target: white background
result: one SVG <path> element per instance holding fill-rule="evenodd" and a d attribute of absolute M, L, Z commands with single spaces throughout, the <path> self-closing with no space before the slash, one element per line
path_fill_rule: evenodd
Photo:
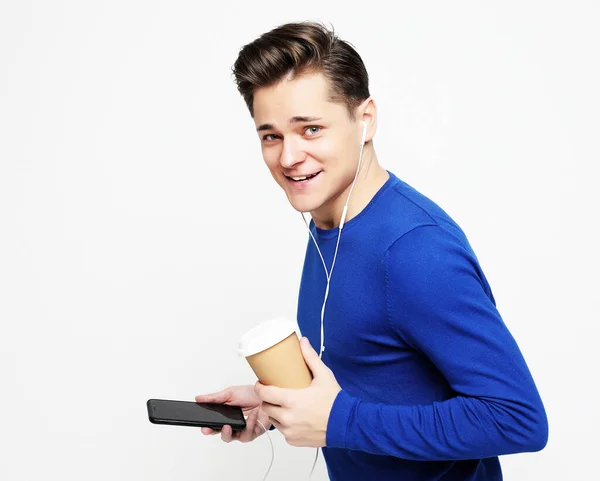
<path fill-rule="evenodd" d="M 204 437 L 198 429 L 151 425 L 144 404 L 151 397 L 193 400 L 194 395 L 256 381 L 248 365 L 234 353 L 238 336 L 262 320 L 277 315 L 295 316 L 301 265 L 307 238 L 305 226 L 264 167 L 253 123 L 230 75 L 240 47 L 264 32 L 286 21 L 317 20 L 328 22 L 364 56 L 380 117 L 374 144 L 382 164 L 442 206 L 464 228 L 492 286 L 500 312 L 521 347 L 543 397 L 550 423 L 550 441 L 543 452 L 501 457 L 506 480 L 592 479 L 597 461 L 599 419 L 597 398 L 598 338 L 598 192 L 596 180 L 600 105 L 598 59 L 600 9 L 595 1 L 429 2 L 288 2 L 108 1 L 102 2 L 2 0 L 0 10 L 0 479 L 9 481 L 41 479 L 84 480 L 262 479 L 272 455 L 266 435 L 251 444 L 225 444 L 217 437 Z M 280 433 L 273 433 L 276 455 L 270 479 L 306 480 L 316 451 L 288 446 Z M 313 480 L 327 479 L 322 457 Z"/>

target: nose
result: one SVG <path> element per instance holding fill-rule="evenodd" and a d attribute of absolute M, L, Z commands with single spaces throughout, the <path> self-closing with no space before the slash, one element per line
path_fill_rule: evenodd
<path fill-rule="evenodd" d="M 306 154 L 302 149 L 298 142 L 290 136 L 284 139 L 283 142 L 282 153 L 281 151 L 280 162 L 281 166 L 287 169 L 290 169 L 295 166 L 295 165 L 305 160 Z"/>

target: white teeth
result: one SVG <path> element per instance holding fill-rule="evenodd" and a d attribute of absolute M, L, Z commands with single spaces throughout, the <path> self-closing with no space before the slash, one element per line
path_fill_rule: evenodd
<path fill-rule="evenodd" d="M 316 175 L 321 172 L 316 172 L 318 173 L 308 175 L 306 176 L 298 177 L 288 176 L 288 178 L 292 179 L 295 181 L 302 181 L 316 176 Z"/>

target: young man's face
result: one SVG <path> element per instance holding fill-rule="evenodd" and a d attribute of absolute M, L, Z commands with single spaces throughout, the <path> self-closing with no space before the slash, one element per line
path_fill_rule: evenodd
<path fill-rule="evenodd" d="M 254 95 L 254 118 L 262 146 L 263 157 L 273 177 L 284 190 L 292 207 L 301 212 L 310 212 L 327 218 L 340 201 L 336 202 L 340 195 L 350 187 L 355 175 L 359 158 L 362 133 L 362 124 L 359 119 L 352 121 L 344 104 L 329 102 L 329 83 L 321 73 L 301 75 L 293 80 L 283 80 L 274 86 L 258 89 Z"/>

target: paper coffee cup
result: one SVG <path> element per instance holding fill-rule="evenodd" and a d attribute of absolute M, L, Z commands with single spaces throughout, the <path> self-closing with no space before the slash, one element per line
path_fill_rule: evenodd
<path fill-rule="evenodd" d="M 296 324 L 285 318 L 276 318 L 265 321 L 249 331 L 240 338 L 237 351 L 240 356 L 245 357 L 250 366 L 262 384 L 286 388 L 306 388 L 312 383 L 312 375 L 303 358 L 299 341 L 300 337 Z"/>

